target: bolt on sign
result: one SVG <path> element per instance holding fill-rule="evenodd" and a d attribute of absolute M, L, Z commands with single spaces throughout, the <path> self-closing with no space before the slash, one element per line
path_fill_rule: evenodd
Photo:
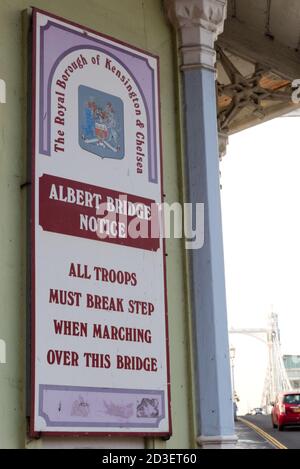
<path fill-rule="evenodd" d="M 32 391 L 31 434 L 46 433 L 165 435 L 171 434 L 165 275 L 165 253 L 158 207 L 162 199 L 158 64 L 158 57 L 34 8 L 33 13 L 33 89 L 32 179 L 33 183 L 32 206 Z"/>

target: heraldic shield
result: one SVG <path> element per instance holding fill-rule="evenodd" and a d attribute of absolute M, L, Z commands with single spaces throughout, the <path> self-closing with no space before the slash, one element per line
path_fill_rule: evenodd
<path fill-rule="evenodd" d="M 120 98 L 86 86 L 80 85 L 78 92 L 79 114 L 79 144 L 84 150 L 97 155 L 102 158 L 120 159 L 124 159 L 124 105 Z"/>

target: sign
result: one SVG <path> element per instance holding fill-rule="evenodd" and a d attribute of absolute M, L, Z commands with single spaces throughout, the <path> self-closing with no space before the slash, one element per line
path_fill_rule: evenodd
<path fill-rule="evenodd" d="M 80 26 L 38 10 L 33 9 L 33 50 L 32 221 L 31 305 L 32 309 L 32 393 L 31 434 L 45 433 L 170 435 L 170 412 L 165 275 L 165 254 L 158 207 L 162 200 L 158 65 L 157 57 Z"/>

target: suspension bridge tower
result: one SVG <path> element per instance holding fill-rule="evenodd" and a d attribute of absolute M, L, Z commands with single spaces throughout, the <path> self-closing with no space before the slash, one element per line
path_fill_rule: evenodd
<path fill-rule="evenodd" d="M 265 408 L 268 413 L 271 407 L 271 403 L 275 400 L 276 395 L 280 392 L 290 390 L 292 389 L 284 364 L 281 351 L 280 338 L 280 333 L 278 323 L 278 314 L 271 312 L 268 318 L 268 323 L 266 328 L 245 328 L 243 329 L 231 328 L 228 333 L 237 333 L 251 336 L 263 342 L 267 346 L 268 352 L 268 365 L 266 373 L 261 403 L 261 407 Z"/>
<path fill-rule="evenodd" d="M 278 323 L 278 315 L 272 312 L 269 316 L 269 321 L 267 331 L 267 342 L 269 358 L 268 361 L 268 366 L 266 374 L 262 398 L 262 406 L 269 410 L 272 402 L 274 401 L 276 396 L 279 392 L 291 390 L 291 386 L 284 364 L 281 351 L 280 340 L 280 333 Z"/>

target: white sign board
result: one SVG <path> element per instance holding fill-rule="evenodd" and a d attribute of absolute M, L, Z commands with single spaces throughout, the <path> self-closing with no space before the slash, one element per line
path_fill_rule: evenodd
<path fill-rule="evenodd" d="M 164 241 L 161 234 L 157 206 L 162 200 L 158 65 L 157 57 L 47 13 L 33 9 L 33 51 L 32 214 L 32 397 L 31 434 L 45 433 L 170 435 L 169 383 L 167 333 Z"/>

